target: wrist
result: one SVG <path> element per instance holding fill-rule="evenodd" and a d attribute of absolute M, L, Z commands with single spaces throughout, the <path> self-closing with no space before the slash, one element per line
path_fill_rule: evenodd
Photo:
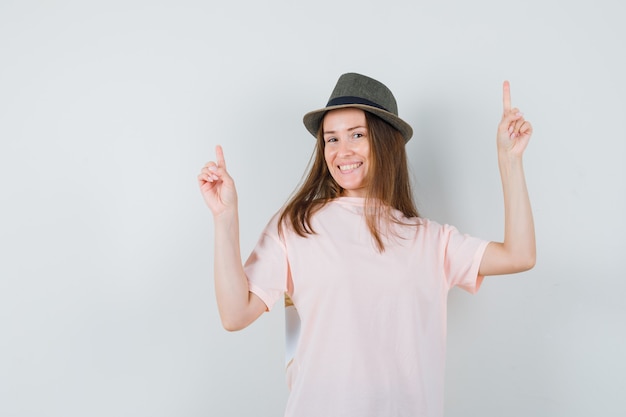
<path fill-rule="evenodd" d="M 498 149 L 498 161 L 501 163 L 517 163 L 521 164 L 523 160 L 523 154 L 519 154 L 510 152 L 510 151 Z"/>
<path fill-rule="evenodd" d="M 226 224 L 231 223 L 238 220 L 238 210 L 236 206 L 232 208 L 227 208 L 218 212 L 213 212 L 213 218 L 215 223 L 222 223 Z"/>

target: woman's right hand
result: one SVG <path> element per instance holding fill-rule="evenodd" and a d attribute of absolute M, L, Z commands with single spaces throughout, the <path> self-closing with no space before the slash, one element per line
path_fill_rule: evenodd
<path fill-rule="evenodd" d="M 232 210 L 237 210 L 237 195 L 235 185 L 233 180 L 228 173 L 226 167 L 222 148 L 219 144 L 216 148 L 216 162 L 210 161 L 202 168 L 201 172 L 198 176 L 198 181 L 201 193 L 207 205 L 212 212 L 214 217 L 218 216 L 225 212 Z"/>

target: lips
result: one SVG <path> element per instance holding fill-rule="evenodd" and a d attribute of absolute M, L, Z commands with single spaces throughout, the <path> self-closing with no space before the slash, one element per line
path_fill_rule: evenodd
<path fill-rule="evenodd" d="M 349 164 L 343 165 L 338 165 L 339 170 L 342 172 L 346 172 L 351 171 L 360 167 L 364 163 L 360 162 L 358 162 L 356 163 Z"/>

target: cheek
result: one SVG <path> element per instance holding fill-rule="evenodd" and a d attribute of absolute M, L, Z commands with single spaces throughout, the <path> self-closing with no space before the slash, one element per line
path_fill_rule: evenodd
<path fill-rule="evenodd" d="M 324 154 L 326 164 L 330 167 L 333 159 L 333 154 L 326 147 Z"/>
<path fill-rule="evenodd" d="M 366 158 L 368 162 L 372 159 L 372 155 L 370 151 L 370 147 L 369 143 L 366 143 L 361 150 L 361 155 L 362 155 Z"/>
<path fill-rule="evenodd" d="M 362 154 L 368 157 L 369 159 L 370 155 L 370 147 L 369 142 L 365 141 L 362 145 L 361 150 Z"/>

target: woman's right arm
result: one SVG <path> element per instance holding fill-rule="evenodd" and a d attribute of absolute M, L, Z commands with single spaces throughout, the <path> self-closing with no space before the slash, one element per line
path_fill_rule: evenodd
<path fill-rule="evenodd" d="M 214 273 L 216 297 L 222 324 L 226 330 L 233 331 L 245 328 L 260 316 L 266 309 L 265 303 L 256 295 L 250 292 L 241 259 L 239 236 L 239 228 L 237 194 L 233 179 L 227 171 L 222 148 L 218 145 L 216 149 L 216 162 L 208 162 L 202 169 L 198 177 L 199 186 L 204 199 L 213 214 L 215 228 L 214 257 Z"/>

